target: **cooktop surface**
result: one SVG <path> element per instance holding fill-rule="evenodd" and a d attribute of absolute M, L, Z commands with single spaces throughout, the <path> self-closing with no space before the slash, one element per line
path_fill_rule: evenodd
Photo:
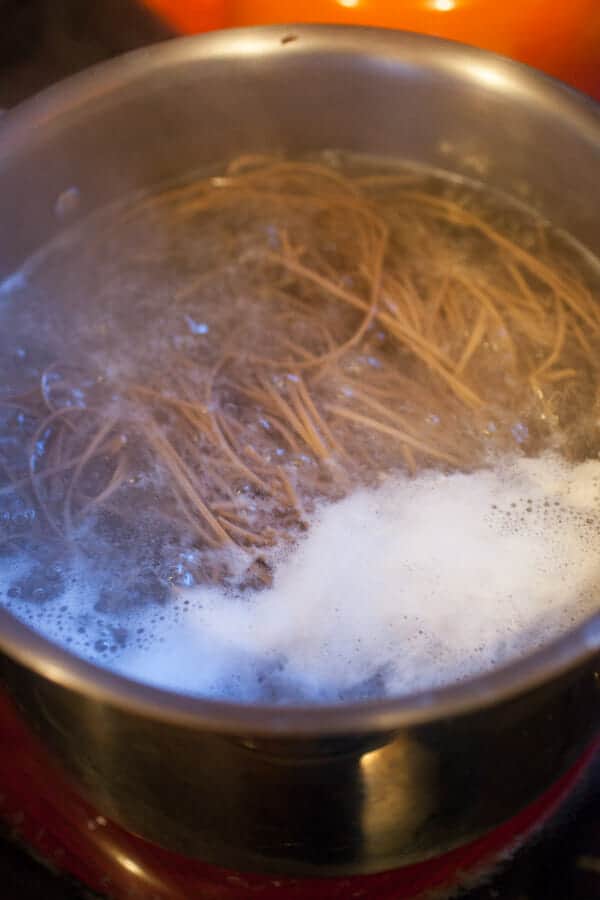
<path fill-rule="evenodd" d="M 524 847 L 486 882 L 460 896 L 465 900 L 600 900 L 600 758 L 597 758 L 578 795 L 570 799 L 560 815 L 530 844 Z M 66 877 L 52 873 L 15 843 L 9 827 L 3 824 L 0 828 L 0 896 L 5 900 L 95 900 L 98 896 Z M 189 900 L 204 900 L 200 897 Z"/>

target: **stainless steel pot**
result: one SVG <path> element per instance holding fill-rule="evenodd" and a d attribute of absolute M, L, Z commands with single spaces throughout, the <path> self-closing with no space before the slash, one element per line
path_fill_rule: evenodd
<path fill-rule="evenodd" d="M 101 813 L 138 834 L 193 857 L 234 868 L 302 875 L 375 872 L 424 859 L 471 840 L 516 813 L 566 770 L 596 735 L 600 726 L 600 615 L 547 648 L 499 671 L 459 685 L 402 699 L 327 708 L 272 709 L 195 700 L 140 685 L 98 669 L 53 646 L 1 611 L 0 615 L 1 679 L 29 726 L 41 737 L 61 767 Z M 390 31 L 305 26 L 240 30 L 168 43 L 128 55 L 50 89 L 6 117 L 0 130 L 0 273 L 7 273 L 60 228 L 66 209 L 73 220 L 122 193 L 243 152 L 340 148 L 409 158 L 473 176 L 522 198 L 600 254 L 600 111 L 590 101 L 526 68 L 465 46 Z M 56 200 L 75 187 L 80 206 Z"/>

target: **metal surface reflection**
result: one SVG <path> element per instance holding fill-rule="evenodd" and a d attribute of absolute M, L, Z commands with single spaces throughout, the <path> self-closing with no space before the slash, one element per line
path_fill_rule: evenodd
<path fill-rule="evenodd" d="M 486 86 L 505 90 L 510 88 L 510 79 L 505 71 L 491 63 L 489 64 L 480 64 L 478 63 L 471 66 L 471 73 L 475 80 Z"/>
<path fill-rule="evenodd" d="M 367 855 L 377 853 L 392 854 L 397 843 L 414 843 L 420 830 L 424 827 L 435 809 L 435 798 L 439 791 L 437 763 L 436 756 L 425 747 L 403 736 L 399 736 L 383 747 L 363 754 L 360 761 L 362 777 L 363 806 L 362 825 Z"/>

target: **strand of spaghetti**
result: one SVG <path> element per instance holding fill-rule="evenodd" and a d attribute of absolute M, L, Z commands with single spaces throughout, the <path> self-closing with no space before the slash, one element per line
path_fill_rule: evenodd
<path fill-rule="evenodd" d="M 540 378 L 544 381 L 554 383 L 567 379 L 576 378 L 579 374 L 576 370 L 572 369 L 566 369 L 543 372 Z"/>
<path fill-rule="evenodd" d="M 406 467 L 412 478 L 417 475 L 417 464 L 412 449 L 404 443 L 401 443 L 400 448 Z"/>
<path fill-rule="evenodd" d="M 41 437 L 53 422 L 64 417 L 76 412 L 80 414 L 86 411 L 80 407 L 64 407 L 64 408 L 56 410 L 44 419 L 35 432 L 31 441 L 28 462 L 31 488 L 34 495 L 51 528 L 58 536 L 62 537 L 63 533 L 61 529 L 53 515 L 50 511 L 36 479 L 35 461 L 38 457 L 36 450 L 39 444 Z"/>
<path fill-rule="evenodd" d="M 284 439 L 293 452 L 299 452 L 300 448 L 292 432 L 282 423 L 276 417 L 276 413 L 269 406 L 269 401 L 272 399 L 268 392 L 239 385 L 237 389 L 241 394 L 255 401 L 262 407 L 261 416 L 270 428 L 274 428 Z M 282 415 L 280 409 L 278 414 Z"/>
<path fill-rule="evenodd" d="M 118 423 L 118 417 L 112 416 L 106 422 L 102 424 L 85 449 L 75 469 L 66 494 L 64 508 L 64 522 L 67 538 L 70 538 L 72 534 L 72 500 L 75 487 L 86 465 L 93 457 L 98 448 L 102 445 L 108 436 L 114 429 Z"/>
<path fill-rule="evenodd" d="M 397 428 L 390 426 L 363 415 L 333 404 L 328 404 L 327 409 L 333 414 L 357 423 L 393 437 L 428 456 L 458 467 L 462 462 L 455 457 L 414 438 L 410 434 L 401 431 Z"/>
<path fill-rule="evenodd" d="M 364 312 L 368 311 L 368 304 L 355 294 L 336 284 L 329 279 L 295 259 L 266 250 L 263 255 L 270 260 L 279 264 L 300 276 L 314 283 L 332 295 L 356 309 Z M 406 325 L 402 329 L 402 333 L 408 338 L 421 344 L 428 353 L 437 358 L 443 363 L 449 363 L 442 351 L 429 343 Z M 398 325 L 392 318 L 384 313 L 378 312 L 375 317 L 388 327 Z"/>
<path fill-rule="evenodd" d="M 338 456 L 348 458 L 346 452 L 341 446 L 335 438 L 328 425 L 317 409 L 307 388 L 301 376 L 298 377 L 297 388 L 306 408 L 314 421 L 318 430 L 322 433 L 332 449 Z"/>
<path fill-rule="evenodd" d="M 472 389 L 460 382 L 447 367 L 451 363 L 442 362 L 440 356 L 445 360 L 445 356 L 438 348 L 432 347 L 427 340 L 383 312 L 377 311 L 375 316 L 397 339 L 403 343 L 430 368 L 435 371 L 445 380 L 457 395 L 468 405 L 474 407 L 482 406 L 483 402 Z M 300 263 L 289 260 L 282 256 L 272 253 L 267 253 L 268 257 L 289 268 L 297 274 L 310 280 L 340 299 L 352 306 L 364 310 L 365 306 L 364 302 L 348 291 L 330 282 L 318 273 L 312 271 Z"/>
<path fill-rule="evenodd" d="M 588 361 L 597 366 L 597 357 L 594 353 L 590 344 L 581 327 L 572 319 L 569 324 L 576 339 L 587 356 L 588 357 Z"/>
<path fill-rule="evenodd" d="M 203 545 L 211 549 L 217 549 L 222 547 L 224 542 L 222 538 L 218 539 L 202 528 L 198 521 L 198 517 L 188 510 L 185 497 L 181 495 L 179 488 L 175 484 L 173 487 L 173 493 L 178 506 L 185 520 L 191 528 L 193 533 L 202 541 Z M 227 543 L 231 543 L 228 536 Z"/>
<path fill-rule="evenodd" d="M 289 500 L 292 507 L 298 510 L 301 518 L 305 518 L 305 514 L 298 496 L 287 474 L 282 466 L 278 466 L 278 471 L 279 477 L 283 486 L 284 492 Z"/>
<path fill-rule="evenodd" d="M 531 379 L 535 380 L 554 365 L 559 360 L 563 347 L 566 334 L 566 318 L 562 302 L 556 297 L 556 322 L 555 341 L 551 353 L 531 375 Z"/>
<path fill-rule="evenodd" d="M 309 447 L 310 445 L 310 437 L 306 432 L 304 425 L 293 410 L 289 406 L 281 395 L 268 380 L 263 380 L 263 387 L 281 414 L 290 424 L 294 430 Z"/>
<path fill-rule="evenodd" d="M 106 502 L 122 485 L 126 477 L 127 464 L 124 454 L 119 459 L 114 472 L 107 486 L 95 497 L 90 500 L 80 511 L 80 516 L 84 515 L 92 509 Z"/>
<path fill-rule="evenodd" d="M 508 327 L 503 317 L 484 288 L 480 285 L 477 279 L 468 279 L 461 275 L 457 274 L 456 278 L 470 294 L 478 300 L 486 310 L 492 318 L 496 320 L 501 330 L 501 336 L 503 340 L 507 345 L 513 360 L 516 364 L 517 357 L 516 348 Z"/>
<path fill-rule="evenodd" d="M 336 360 L 345 354 L 362 340 L 370 327 L 376 315 L 379 296 L 381 285 L 387 237 L 387 228 L 376 250 L 371 281 L 371 291 L 364 317 L 359 326 L 350 338 L 328 353 L 309 361 L 299 364 L 297 368 L 308 369 L 314 367 L 326 365 Z"/>
<path fill-rule="evenodd" d="M 296 382 L 290 382 L 288 393 L 295 412 L 303 426 L 308 439 L 309 445 L 318 458 L 325 459 L 331 454 L 321 437 L 316 427 L 302 403 L 297 386 Z"/>
<path fill-rule="evenodd" d="M 479 310 L 478 316 L 474 327 L 470 333 L 469 338 L 458 363 L 456 367 L 457 374 L 462 374 L 466 367 L 478 348 L 485 334 L 487 323 L 487 313 L 485 307 L 482 305 Z"/>
<path fill-rule="evenodd" d="M 600 326 L 600 311 L 588 303 L 589 310 L 584 309 L 569 290 L 582 287 L 570 279 L 562 278 L 545 264 L 516 243 L 500 233 L 484 220 L 453 202 L 443 198 L 425 194 L 419 191 L 404 191 L 403 196 L 440 209 L 459 223 L 476 228 L 498 245 L 508 251 L 535 275 L 552 287 L 558 296 L 591 328 L 596 332 Z"/>
<path fill-rule="evenodd" d="M 411 435 L 416 440 L 420 440 L 418 432 L 413 423 L 404 416 L 395 411 L 392 407 L 382 404 L 369 395 L 366 390 L 356 389 L 356 396 L 371 410 L 386 418 L 397 427 Z M 441 443 L 444 433 L 438 436 Z M 456 459 L 460 458 L 457 455 Z"/>
<path fill-rule="evenodd" d="M 239 526 L 230 521 L 225 514 L 219 516 L 219 521 L 224 529 L 230 534 L 230 537 L 234 535 L 241 540 L 256 546 L 267 546 L 273 542 L 264 536 L 264 538 L 252 532 L 245 528 Z"/>
<path fill-rule="evenodd" d="M 267 495 L 271 494 L 272 491 L 268 484 L 262 479 L 241 460 L 227 439 L 226 434 L 226 424 L 219 413 L 215 413 L 213 417 L 214 424 L 218 439 L 221 446 L 226 455 L 242 473 L 247 479 Z"/>
<path fill-rule="evenodd" d="M 217 536 L 225 543 L 230 543 L 231 539 L 195 488 L 193 483 L 194 479 L 183 460 L 177 454 L 170 443 L 163 435 L 161 430 L 155 422 L 150 421 L 147 426 L 147 432 L 148 438 L 161 455 L 163 460 L 176 478 L 178 484 L 185 495 L 191 502 L 194 509 L 198 510 Z"/>

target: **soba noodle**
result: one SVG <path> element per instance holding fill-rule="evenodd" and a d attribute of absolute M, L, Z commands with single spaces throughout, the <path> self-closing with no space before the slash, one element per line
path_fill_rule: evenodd
<path fill-rule="evenodd" d="M 297 162 L 254 156 L 235 159 L 220 176 L 194 177 L 103 211 L 35 256 L 5 290 L 1 305 L 6 337 L 18 351 L 7 354 L 0 398 L 0 503 L 4 513 L 5 600 L 18 615 L 28 602 L 59 604 L 75 578 L 73 571 L 90 570 L 87 606 L 103 616 L 116 615 L 82 651 L 95 658 L 121 647 L 119 613 L 149 604 L 171 604 L 178 590 L 205 584 L 248 595 L 271 587 L 275 570 L 322 514 L 323 503 L 338 504 L 357 490 L 438 473 L 476 473 L 521 457 L 578 463 L 598 456 L 598 273 L 585 253 L 528 211 L 463 182 L 412 168 L 332 155 Z"/>

